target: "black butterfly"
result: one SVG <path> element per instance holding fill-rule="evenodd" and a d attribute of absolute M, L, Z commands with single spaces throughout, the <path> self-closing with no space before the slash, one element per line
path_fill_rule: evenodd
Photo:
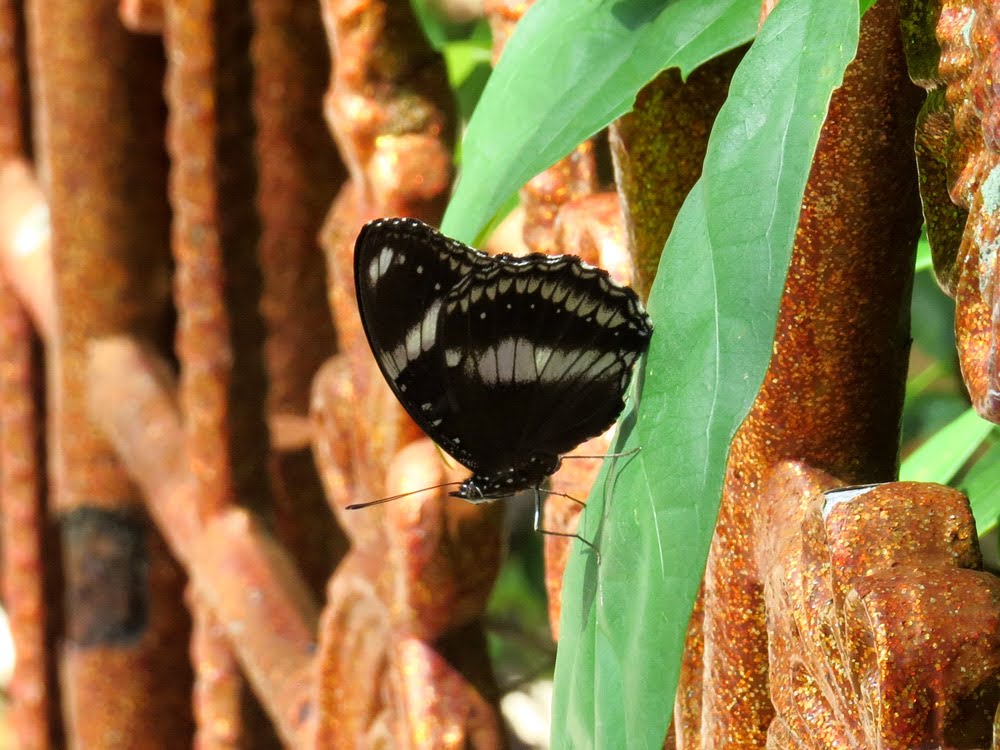
<path fill-rule="evenodd" d="M 497 499 L 538 486 L 561 466 L 560 456 L 611 426 L 624 407 L 623 397 L 634 363 L 647 347 L 653 328 L 635 292 L 612 281 L 606 272 L 570 255 L 492 256 L 458 242 L 413 219 L 387 218 L 370 222 L 361 230 L 355 245 L 355 287 L 362 321 L 372 352 L 392 390 L 412 418 L 440 446 L 474 473 L 452 495 L 475 503 Z"/>

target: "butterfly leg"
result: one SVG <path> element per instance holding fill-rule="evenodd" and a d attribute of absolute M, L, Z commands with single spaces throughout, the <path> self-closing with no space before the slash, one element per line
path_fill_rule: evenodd
<path fill-rule="evenodd" d="M 559 532 L 545 529 L 541 527 L 541 493 L 563 497 L 572 500 L 585 508 L 585 503 L 566 494 L 547 491 L 534 487 L 535 498 L 534 529 L 537 533 L 552 536 L 577 539 L 586 545 L 594 552 L 598 566 L 600 563 L 600 553 L 592 543 L 576 533 Z"/>
<path fill-rule="evenodd" d="M 641 451 L 641 446 L 638 446 L 630 450 L 618 453 L 614 453 L 599 455 L 565 455 L 561 456 L 561 460 L 572 459 L 594 459 L 615 458 L 628 457 L 636 454 Z"/>

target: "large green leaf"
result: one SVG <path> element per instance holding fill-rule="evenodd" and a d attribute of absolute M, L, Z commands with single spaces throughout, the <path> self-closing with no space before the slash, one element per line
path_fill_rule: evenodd
<path fill-rule="evenodd" d="M 1000 442 L 989 448 L 985 453 L 973 466 L 960 485 L 960 489 L 967 494 L 976 524 L 977 533 L 981 536 L 995 529 L 1000 518 Z"/>
<path fill-rule="evenodd" d="M 973 408 L 969 408 L 960 416 L 938 431 L 911 454 L 900 466 L 900 481 L 931 482 L 948 485 L 993 429 L 994 425 L 978 416 Z"/>
<path fill-rule="evenodd" d="M 702 177 L 687 198 L 663 254 L 649 307 L 656 330 L 643 371 L 637 380 L 638 406 L 624 417 L 617 451 L 641 445 L 638 455 L 608 460 L 583 514 L 580 533 L 600 549 L 601 561 L 578 543 L 564 577 L 553 715 L 554 748 L 660 748 L 671 714 L 685 632 L 705 562 L 717 512 L 729 441 L 750 407 L 769 361 L 779 302 L 810 165 L 829 101 L 857 47 L 859 15 L 858 0 L 781 0 L 740 65 L 713 130 Z"/>
<path fill-rule="evenodd" d="M 463 171 L 441 227 L 446 234 L 471 242 L 506 200 L 526 182 L 570 152 L 577 145 L 631 109 L 637 92 L 663 69 L 677 66 L 684 76 L 704 62 L 753 38 L 761 0 L 538 0 L 519 23 L 485 89 L 469 125 L 462 147 Z"/>

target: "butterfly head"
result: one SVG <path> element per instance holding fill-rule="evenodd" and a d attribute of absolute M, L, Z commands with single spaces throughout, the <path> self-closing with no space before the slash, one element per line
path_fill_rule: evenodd
<path fill-rule="evenodd" d="M 538 486 L 559 468 L 561 461 L 558 456 L 542 454 L 534 454 L 526 463 L 521 466 L 476 474 L 462 482 L 458 490 L 449 494 L 474 503 L 487 502 L 501 498 L 512 496 L 518 492 Z"/>

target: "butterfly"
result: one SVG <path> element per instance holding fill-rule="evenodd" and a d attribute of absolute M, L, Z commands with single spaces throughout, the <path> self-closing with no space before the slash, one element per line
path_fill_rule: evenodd
<path fill-rule="evenodd" d="M 571 255 L 490 255 L 447 237 L 419 220 L 383 217 L 364 225 L 356 240 L 354 262 L 356 295 L 362 323 L 373 355 L 392 391 L 413 420 L 445 451 L 473 472 L 452 495 L 475 503 L 500 499 L 527 489 L 536 489 L 536 530 L 538 523 L 538 487 L 560 467 L 562 456 L 586 440 L 607 431 L 621 413 L 634 364 L 648 346 L 653 325 L 634 291 L 612 281 L 607 272 Z"/>

